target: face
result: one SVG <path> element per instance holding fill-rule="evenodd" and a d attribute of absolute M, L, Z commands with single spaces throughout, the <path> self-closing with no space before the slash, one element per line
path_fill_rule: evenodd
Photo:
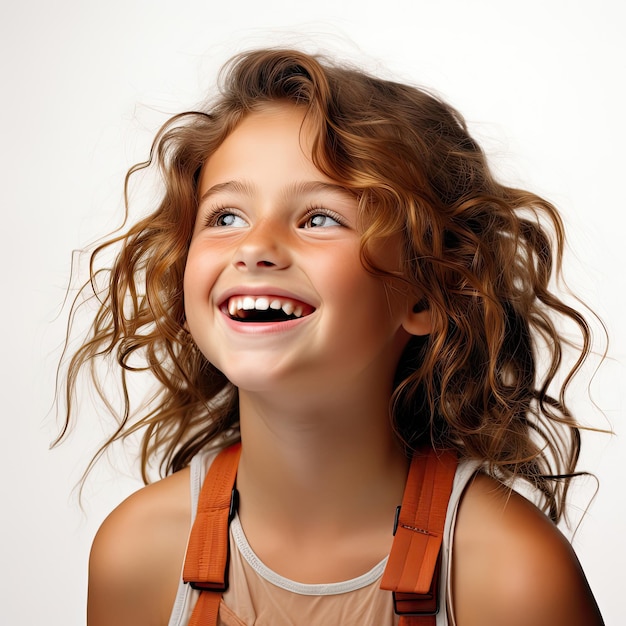
<path fill-rule="evenodd" d="M 310 159 L 311 134 L 298 107 L 278 105 L 248 115 L 205 162 L 199 184 L 199 209 L 187 261 L 184 282 L 185 310 L 189 329 L 202 353 L 242 391 L 312 391 L 323 394 L 346 385 L 367 384 L 374 379 L 391 381 L 401 352 L 409 337 L 402 325 L 413 302 L 394 291 L 364 269 L 359 258 L 360 234 L 357 224 L 357 199 L 319 171 Z"/>

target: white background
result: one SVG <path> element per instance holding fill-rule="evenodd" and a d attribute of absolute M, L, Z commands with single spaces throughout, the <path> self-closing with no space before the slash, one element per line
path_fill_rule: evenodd
<path fill-rule="evenodd" d="M 0 607 L 2 624 L 68 626 L 84 624 L 88 549 L 94 532 L 107 512 L 140 483 L 131 477 L 132 463 L 117 452 L 113 467 L 104 460 L 87 484 L 82 511 L 72 489 L 107 427 L 87 402 L 81 413 L 79 428 L 59 450 L 47 450 L 57 428 L 52 406 L 56 363 L 65 330 L 66 309 L 62 309 L 72 249 L 81 248 L 120 224 L 122 178 L 127 167 L 144 158 L 155 129 L 171 114 L 193 106 L 208 93 L 221 62 L 245 47 L 301 42 L 310 50 L 325 49 L 403 79 L 434 88 L 465 114 L 474 133 L 482 139 L 502 179 L 537 190 L 561 207 L 572 239 L 565 270 L 571 285 L 605 320 L 611 336 L 611 354 L 591 385 L 592 396 L 604 415 L 588 400 L 584 381 L 576 385 L 576 409 L 582 421 L 602 427 L 610 423 L 618 436 L 588 436 L 582 465 L 600 477 L 600 489 L 573 541 L 608 624 L 625 624 L 626 507 L 624 493 L 624 399 L 626 351 L 624 327 L 625 130 L 626 22 L 619 0 L 438 1 L 322 0 L 315 2 L 176 0 L 43 1 L 12 3 L 2 0 L 0 23 L 2 114 L 0 127 L 2 320 L 2 390 Z M 575 493 L 574 509 L 587 506 L 591 485 Z"/>

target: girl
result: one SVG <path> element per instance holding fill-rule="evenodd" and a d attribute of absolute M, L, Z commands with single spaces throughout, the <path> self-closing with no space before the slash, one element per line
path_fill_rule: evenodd
<path fill-rule="evenodd" d="M 69 362 L 68 399 L 83 365 L 111 356 L 119 366 L 124 396 L 123 420 L 107 444 L 143 429 L 142 470 L 155 457 L 167 477 L 133 494 L 108 517 L 95 538 L 90 561 L 88 620 L 90 626 L 217 624 L 427 624 L 467 626 L 593 626 L 603 621 L 573 551 L 553 523 L 560 520 L 580 449 L 579 430 L 565 403 L 566 386 L 590 350 L 590 331 L 583 317 L 549 290 L 554 268 L 559 268 L 564 242 L 561 220 L 552 205 L 531 193 L 503 186 L 493 179 L 483 154 L 456 111 L 428 93 L 290 50 L 263 50 L 241 54 L 227 66 L 218 98 L 206 111 L 177 115 L 158 133 L 148 162 L 134 167 L 128 175 L 156 162 L 165 188 L 157 210 L 93 253 L 90 287 L 101 302 L 88 339 Z M 399 617 L 403 588 L 386 583 L 387 555 L 412 551 L 394 546 L 394 511 L 399 535 L 438 537 L 439 568 L 431 595 L 439 598 L 437 617 Z M 439 533 L 403 522 L 404 495 L 411 456 L 440 464 L 454 458 Z M 239 440 L 242 448 L 228 448 L 237 481 L 226 527 L 191 525 L 213 509 L 198 492 L 222 489 L 220 480 L 205 475 L 219 466 L 217 451 Z M 201 591 L 183 582 L 180 569 L 193 584 L 196 541 L 221 541 L 223 529 L 231 551 L 209 547 L 197 560 L 211 569 L 223 556 L 226 578 L 222 592 Z M 133 421 L 126 376 L 138 369 L 151 371 L 160 386 L 149 407 Z M 580 358 L 558 386 L 564 343 L 554 319 L 573 321 L 583 338 Z M 406 486 L 409 499 L 441 484 L 427 473 Z M 113 245 L 122 244 L 102 288 L 99 255 Z M 511 489 L 513 481 L 526 481 L 541 497 L 541 510 Z M 202 604 L 209 597 L 220 605 L 211 619 Z"/>

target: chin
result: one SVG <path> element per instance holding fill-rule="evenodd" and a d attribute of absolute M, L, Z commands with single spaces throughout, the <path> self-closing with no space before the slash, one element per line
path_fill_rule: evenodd
<path fill-rule="evenodd" d="M 268 371 L 267 367 L 256 367 L 252 368 L 228 368 L 220 369 L 231 383 L 237 387 L 240 391 L 257 392 L 279 391 L 286 383 L 285 377 Z"/>

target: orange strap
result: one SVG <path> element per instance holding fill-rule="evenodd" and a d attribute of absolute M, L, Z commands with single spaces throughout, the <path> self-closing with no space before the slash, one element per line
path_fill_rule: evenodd
<path fill-rule="evenodd" d="M 448 503 L 450 497 L 457 464 L 456 456 L 450 451 L 438 452 L 431 449 L 416 453 L 412 460 L 401 507 L 397 510 L 393 544 L 381 583 L 381 588 L 393 591 L 395 610 L 401 617 L 400 626 L 434 625 L 439 606 L 439 596 L 438 592 L 440 555 Z"/>
<path fill-rule="evenodd" d="M 392 591 L 396 613 L 400 615 L 399 626 L 434 626 L 438 605 L 438 567 L 447 507 L 457 463 L 456 456 L 449 452 L 437 453 L 430 451 L 413 456 L 402 503 L 397 512 L 393 544 L 380 588 Z M 240 443 L 221 451 L 212 463 L 200 494 L 197 514 L 190 535 L 182 579 L 201 592 L 188 626 L 216 626 L 222 594 L 228 587 L 229 543 L 229 525 L 237 508 L 237 493 L 234 486 L 241 449 Z"/>
<path fill-rule="evenodd" d="M 219 609 L 222 596 L 222 592 L 210 591 L 204 591 L 199 594 L 197 602 L 190 618 L 188 626 L 216 626 L 218 622 Z"/>
<path fill-rule="evenodd" d="M 224 592 L 228 587 L 229 543 L 229 525 L 235 513 L 237 505 L 237 493 L 234 487 L 241 448 L 240 444 L 236 444 L 221 451 L 213 461 L 204 483 L 199 497 L 197 514 L 190 534 L 183 572 L 183 580 L 191 585 L 194 589 Z"/>

